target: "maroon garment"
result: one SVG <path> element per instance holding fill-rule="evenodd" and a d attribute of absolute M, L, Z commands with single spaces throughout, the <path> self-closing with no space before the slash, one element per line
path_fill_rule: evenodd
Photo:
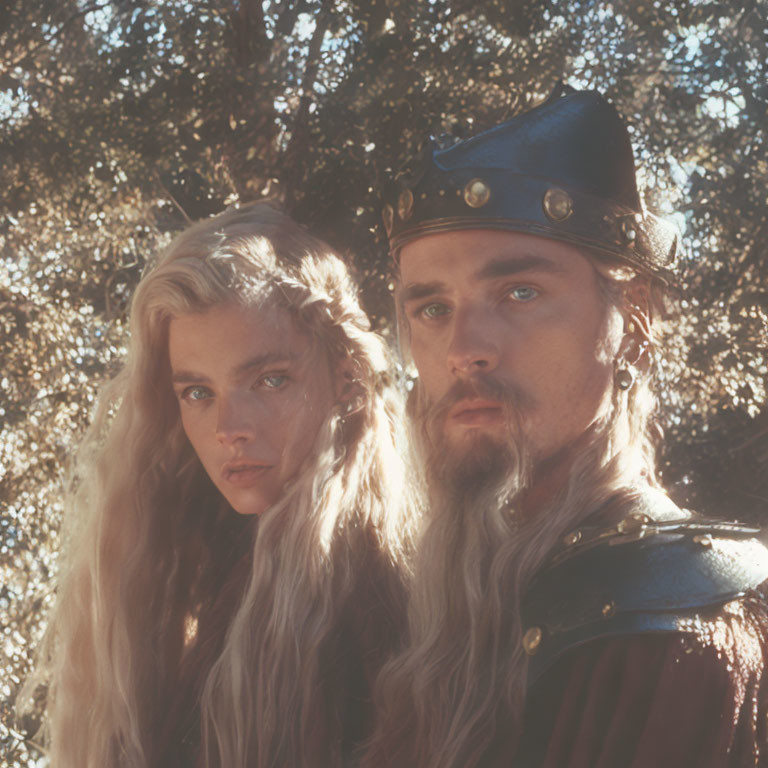
<path fill-rule="evenodd" d="M 373 534 L 364 533 L 366 540 L 358 545 L 356 553 L 359 559 L 353 588 L 340 609 L 335 629 L 326 640 L 319 661 L 320 676 L 318 698 L 322 703 L 316 714 L 310 739 L 317 742 L 317 768 L 326 768 L 330 758 L 323 756 L 339 750 L 344 761 L 370 734 L 373 722 L 372 688 L 376 675 L 404 632 L 405 612 L 405 590 L 388 559 L 375 542 Z M 220 653 L 225 639 L 221 627 L 227 627 L 247 584 L 251 565 L 250 556 L 237 564 L 207 616 L 200 621 L 197 642 L 184 662 L 182 680 L 160 736 L 161 757 L 151 765 L 156 768 L 199 768 L 203 765 L 201 745 L 200 699 L 204 677 Z"/>
<path fill-rule="evenodd" d="M 518 768 L 738 768 L 759 765 L 760 745 L 765 741 L 765 706 L 757 708 L 764 697 L 765 642 L 760 618 L 742 617 L 712 625 L 708 638 L 670 634 L 651 634 L 594 640 L 565 654 L 533 687 L 528 698 L 520 742 L 514 759 L 502 759 L 498 764 Z"/>

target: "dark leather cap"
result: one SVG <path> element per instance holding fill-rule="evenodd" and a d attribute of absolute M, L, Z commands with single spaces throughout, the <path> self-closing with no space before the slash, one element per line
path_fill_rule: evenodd
<path fill-rule="evenodd" d="M 545 103 L 508 121 L 444 150 L 428 144 L 416 173 L 401 180 L 383 214 L 393 256 L 406 243 L 429 234 L 462 229 L 498 229 L 529 233 L 570 243 L 600 255 L 616 257 L 661 277 L 669 274 L 679 249 L 677 229 L 643 210 L 636 186 L 634 158 L 627 128 L 613 106 L 597 92 L 559 88 Z"/>

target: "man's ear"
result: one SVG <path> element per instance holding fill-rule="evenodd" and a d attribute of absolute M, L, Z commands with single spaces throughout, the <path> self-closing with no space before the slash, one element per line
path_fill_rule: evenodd
<path fill-rule="evenodd" d="M 394 294 L 397 348 L 400 355 L 401 360 L 405 366 L 413 366 L 413 361 L 411 351 L 411 332 L 410 325 L 401 298 L 401 287 L 398 275 Z"/>
<path fill-rule="evenodd" d="M 652 321 L 650 291 L 650 285 L 647 279 L 640 277 L 635 277 L 626 284 L 623 291 L 623 314 L 625 322 L 625 332 L 638 334 L 649 343 L 653 343 L 652 332 Z"/>
<path fill-rule="evenodd" d="M 639 369 L 646 369 L 650 363 L 649 352 L 653 344 L 652 316 L 649 281 L 643 277 L 635 277 L 624 286 L 622 314 L 624 319 L 624 335 L 619 352 L 619 359 Z"/>

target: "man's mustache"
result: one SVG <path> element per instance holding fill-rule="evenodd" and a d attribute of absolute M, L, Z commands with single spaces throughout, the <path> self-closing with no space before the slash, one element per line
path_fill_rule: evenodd
<path fill-rule="evenodd" d="M 425 417 L 431 421 L 440 420 L 459 402 L 466 399 L 481 399 L 499 402 L 509 412 L 514 412 L 519 415 L 531 410 L 533 406 L 533 398 L 513 383 L 502 381 L 493 375 L 479 372 L 470 377 L 456 380 L 442 397 L 427 405 Z"/>
<path fill-rule="evenodd" d="M 425 460 L 426 477 L 431 488 L 448 508 L 455 509 L 469 499 L 475 498 L 491 489 L 511 499 L 525 485 L 527 476 L 527 447 L 523 429 L 524 419 L 534 406 L 533 398 L 516 385 L 501 380 L 491 373 L 478 372 L 470 377 L 455 380 L 443 396 L 431 403 L 421 400 L 422 412 L 416 423 L 420 426 L 417 439 Z M 451 440 L 447 438 L 446 429 L 451 412 L 459 402 L 475 399 L 501 404 L 506 429 L 501 433 L 480 431 L 474 434 L 471 430 L 463 436 L 468 439 Z"/>

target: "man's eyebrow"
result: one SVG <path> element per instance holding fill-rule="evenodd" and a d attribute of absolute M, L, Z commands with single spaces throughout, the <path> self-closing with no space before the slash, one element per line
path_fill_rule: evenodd
<path fill-rule="evenodd" d="M 502 258 L 491 261 L 474 274 L 477 279 L 484 280 L 507 276 L 528 271 L 542 271 L 555 273 L 564 271 L 563 267 L 555 262 L 545 257 L 532 254 L 517 258 Z"/>
<path fill-rule="evenodd" d="M 253 357 L 240 364 L 236 367 L 234 372 L 236 376 L 240 376 L 256 369 L 260 369 L 276 363 L 288 363 L 293 362 L 294 356 L 284 352 L 268 352 Z M 209 378 L 203 374 L 188 370 L 180 370 L 172 372 L 172 383 L 185 383 L 189 382 L 202 383 L 209 383 Z"/>
<path fill-rule="evenodd" d="M 445 283 L 437 281 L 429 283 L 411 283 L 402 290 L 400 294 L 400 302 L 404 304 L 411 301 L 425 298 L 432 295 L 440 293 L 446 289 Z"/>
<path fill-rule="evenodd" d="M 564 271 L 563 266 L 545 257 L 531 254 L 522 257 L 498 258 L 488 263 L 475 273 L 474 278 L 481 280 L 485 280 L 503 277 L 527 271 L 543 271 L 553 273 L 559 273 Z M 447 287 L 445 283 L 438 281 L 426 283 L 411 283 L 400 292 L 399 302 L 403 305 L 411 301 L 425 298 L 445 291 Z"/>
<path fill-rule="evenodd" d="M 208 377 L 207 377 L 202 374 L 187 370 L 177 370 L 172 373 L 172 383 L 185 383 L 190 382 L 205 383 L 209 381 Z"/>

